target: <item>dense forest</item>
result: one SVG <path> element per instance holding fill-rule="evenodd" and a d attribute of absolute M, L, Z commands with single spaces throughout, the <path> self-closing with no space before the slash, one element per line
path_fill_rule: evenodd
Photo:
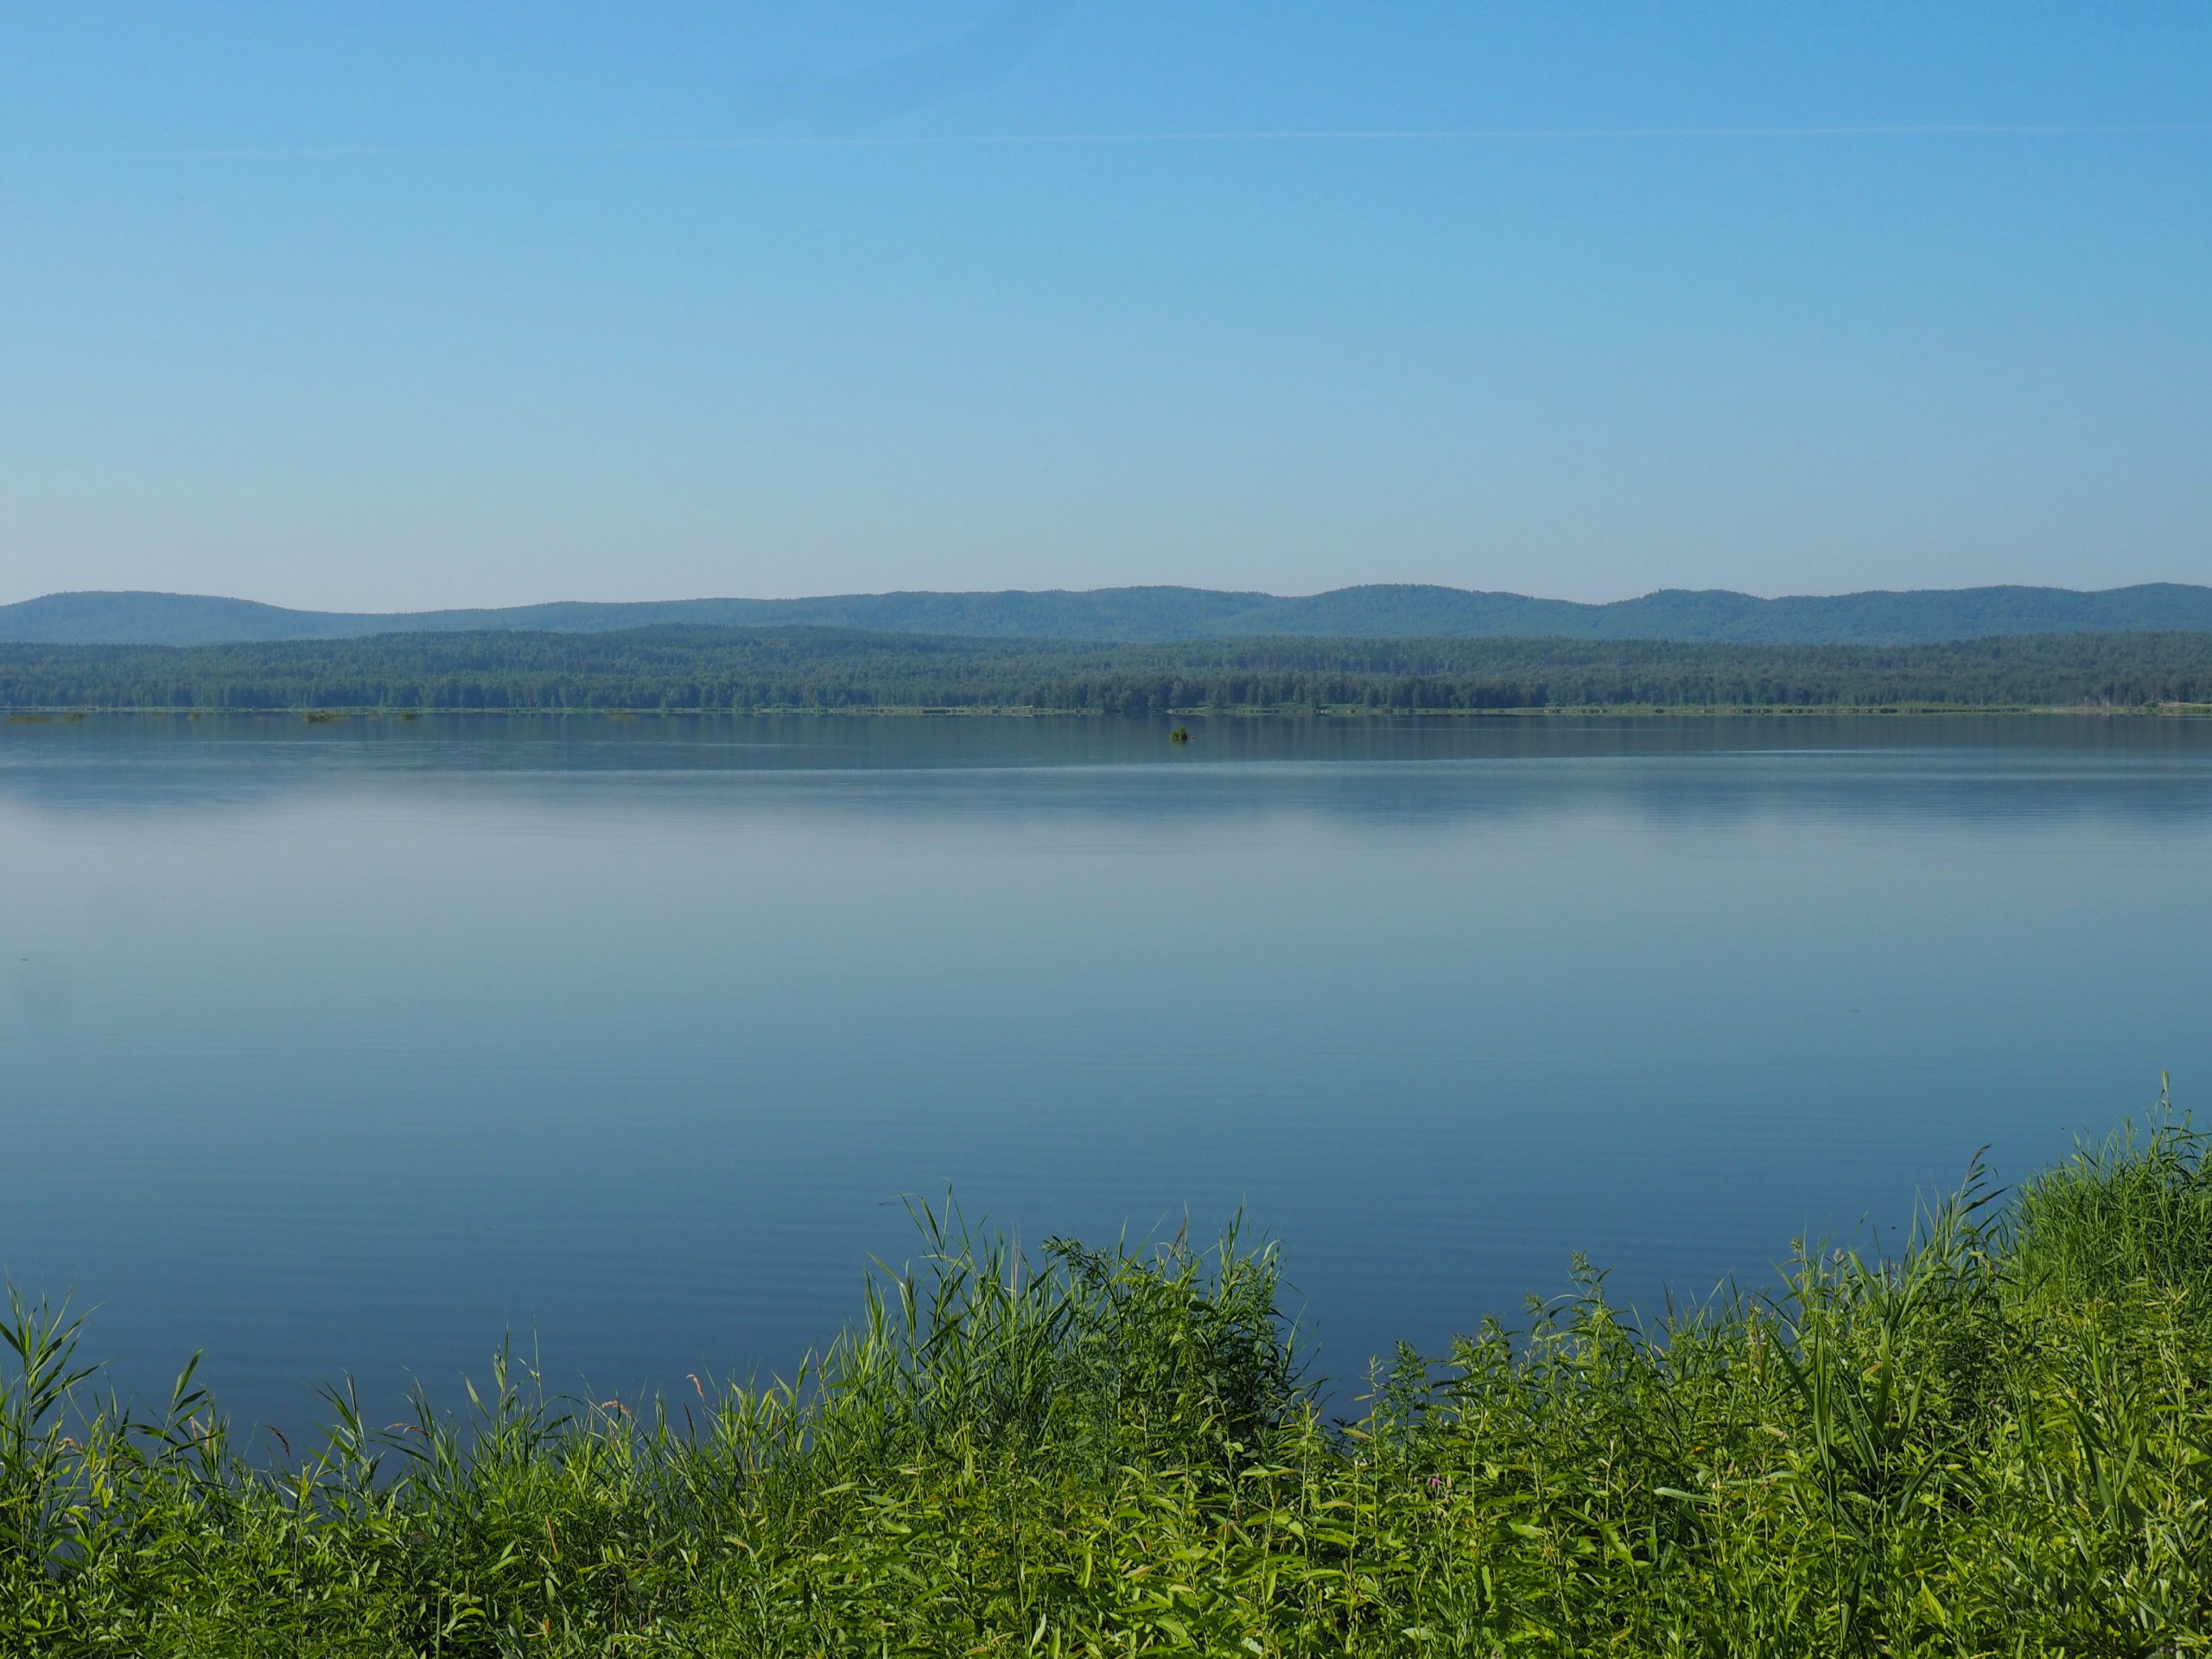
<path fill-rule="evenodd" d="M 803 628 L 734 629 L 677 626 L 607 633 L 430 633 L 188 647 L 0 645 L 0 705 L 11 709 L 562 710 L 995 709 L 1132 715 L 1204 709 L 1530 709 L 1597 707 L 2132 707 L 2212 702 L 2212 634 L 2050 635 L 1910 646 L 1762 646 L 1572 640 L 1267 640 L 1107 646 Z"/>

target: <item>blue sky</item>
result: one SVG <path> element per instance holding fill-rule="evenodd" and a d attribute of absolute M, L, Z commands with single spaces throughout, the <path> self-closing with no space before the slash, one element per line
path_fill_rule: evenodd
<path fill-rule="evenodd" d="M 0 12 L 0 601 L 61 588 L 153 587 L 359 609 L 592 598 L 1170 582 L 1295 592 L 1397 579 L 1602 600 L 1678 584 L 1780 593 L 2027 580 L 2084 587 L 2212 574 L 2212 6 L 1516 6 L 1250 3 L 677 5 L 470 3 L 116 5 L 16 0 Z"/>

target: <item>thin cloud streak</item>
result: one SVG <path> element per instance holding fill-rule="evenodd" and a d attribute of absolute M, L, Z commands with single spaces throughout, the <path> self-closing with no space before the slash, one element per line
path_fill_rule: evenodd
<path fill-rule="evenodd" d="M 804 136 L 790 135 L 510 143 L 400 143 L 8 151 L 16 160 L 326 160 L 650 155 L 812 149 L 843 150 L 1267 144 L 1370 144 L 1673 142 L 1820 139 L 2198 137 L 2212 135 L 2212 123 L 2095 124 L 1904 124 L 1858 125 L 1408 129 L 1239 130 L 1110 132 Z"/>

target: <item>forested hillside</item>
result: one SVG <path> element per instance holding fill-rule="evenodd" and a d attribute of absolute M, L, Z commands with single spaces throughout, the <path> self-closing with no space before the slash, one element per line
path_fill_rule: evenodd
<path fill-rule="evenodd" d="M 2212 634 L 2050 635 L 1910 646 L 1737 645 L 1573 640 L 1274 639 L 1140 645 L 1096 645 L 799 628 L 735 629 L 667 626 L 601 634 L 490 632 L 188 647 L 0 645 L 0 706 L 14 709 L 656 710 L 785 709 L 1007 709 L 1132 714 L 1204 709 L 1506 709 L 1586 707 L 2134 706 L 2212 702 Z"/>
<path fill-rule="evenodd" d="M 555 603 L 496 609 L 390 613 L 308 612 L 220 597 L 142 593 L 66 593 L 0 607 L 0 639 L 28 643 L 188 645 L 264 640 L 357 638 L 394 632 L 506 630 L 595 632 L 674 624 L 723 626 L 804 626 L 980 637 L 1135 643 L 1291 637 L 1322 639 L 1504 638 L 1791 644 L 1904 644 L 2048 632 L 2212 631 L 2212 588 L 2163 583 L 2095 592 L 2017 586 L 1767 599 L 1732 592 L 1669 589 L 1614 603 L 1588 604 L 1426 585 L 1373 584 L 1297 598 L 1167 586 L 1068 591 L 850 594 L 785 600 L 730 598 L 631 603 Z"/>

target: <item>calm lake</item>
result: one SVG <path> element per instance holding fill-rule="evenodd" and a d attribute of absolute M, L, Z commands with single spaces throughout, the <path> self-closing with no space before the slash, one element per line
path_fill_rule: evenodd
<path fill-rule="evenodd" d="M 1160 723 L 957 719 L 111 720 L 0 726 L 0 1268 L 24 1290 L 73 1294 L 126 1387 L 160 1386 L 191 1351 L 238 1417 L 303 1426 L 314 1381 L 349 1371 L 378 1391 L 417 1374 L 449 1401 L 509 1331 L 556 1385 L 624 1393 L 702 1372 L 785 1371 L 854 1310 L 868 1262 L 910 1253 L 902 1195 L 944 1196 L 1030 1240 L 1214 1230 L 1233 1214 L 1285 1243 L 1298 1306 L 1347 1409 L 1369 1357 L 1402 1338 L 1423 1348 L 1564 1287 L 1581 1250 L 1630 1302 L 1701 1296 L 1727 1274 L 1762 1285 L 1796 1235 L 1884 1237 L 1986 1143 L 1999 1176 L 2017 1175 L 2154 1103 L 2163 1068 L 2182 1109 L 2212 1099 L 2212 721 L 2074 719 L 1195 721 L 1183 747 Z"/>

